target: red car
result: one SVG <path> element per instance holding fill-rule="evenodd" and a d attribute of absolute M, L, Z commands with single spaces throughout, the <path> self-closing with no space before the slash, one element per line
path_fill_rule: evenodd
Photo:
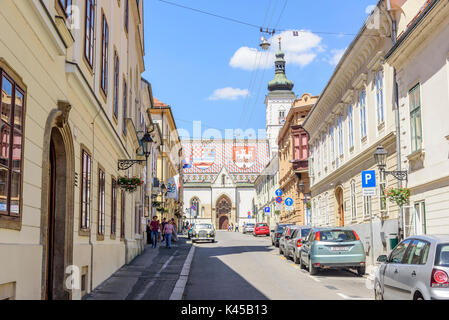
<path fill-rule="evenodd" d="M 262 235 L 269 236 L 270 234 L 270 232 L 269 227 L 267 223 L 256 223 L 256 226 L 255 226 L 253 235 L 256 236 Z"/>

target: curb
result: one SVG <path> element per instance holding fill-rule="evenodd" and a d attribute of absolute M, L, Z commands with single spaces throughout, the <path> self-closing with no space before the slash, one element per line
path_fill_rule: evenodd
<path fill-rule="evenodd" d="M 185 289 L 190 271 L 191 266 L 191 262 L 192 262 L 195 250 L 195 246 L 193 244 L 186 259 L 186 260 L 184 264 L 178 280 L 169 299 L 170 300 L 182 300 Z"/>

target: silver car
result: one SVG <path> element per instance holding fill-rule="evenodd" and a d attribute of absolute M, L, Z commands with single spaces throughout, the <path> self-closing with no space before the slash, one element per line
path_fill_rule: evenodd
<path fill-rule="evenodd" d="M 252 233 L 254 232 L 255 224 L 253 223 L 249 223 L 245 224 L 243 228 L 243 232 L 244 234 L 248 233 Z"/>
<path fill-rule="evenodd" d="M 293 232 L 287 241 L 286 239 L 285 242 L 284 256 L 287 258 L 292 258 L 296 264 L 300 264 L 300 255 L 302 247 L 303 242 L 309 233 L 312 227 L 302 226 L 295 226 L 291 227 Z"/>
<path fill-rule="evenodd" d="M 193 243 L 194 243 L 198 241 L 209 241 L 213 243 L 215 242 L 215 229 L 212 224 L 204 223 L 198 223 L 193 227 L 192 236 L 191 238 Z"/>
<path fill-rule="evenodd" d="M 398 244 L 388 257 L 384 254 L 377 259 L 381 264 L 376 273 L 374 283 L 374 292 L 376 300 L 430 300 L 449 299 L 449 235 L 435 235 L 431 236 L 416 236 L 410 237 Z"/>

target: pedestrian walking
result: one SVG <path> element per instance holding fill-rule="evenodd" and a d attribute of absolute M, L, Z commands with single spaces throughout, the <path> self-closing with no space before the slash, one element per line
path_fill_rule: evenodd
<path fill-rule="evenodd" d="M 239 227 L 237 223 L 235 227 L 235 232 L 239 232 Z"/>
<path fill-rule="evenodd" d="M 173 231 L 173 225 L 171 221 L 170 222 L 165 224 L 164 231 L 165 238 L 166 242 L 166 247 L 169 249 L 171 249 L 171 239 Z"/>
<path fill-rule="evenodd" d="M 177 225 L 174 218 L 173 219 L 172 217 L 171 222 L 173 226 L 172 239 L 173 242 L 177 242 L 178 238 L 177 236 L 178 234 L 178 230 Z"/>
<path fill-rule="evenodd" d="M 167 218 L 163 218 L 161 225 L 161 229 L 162 239 L 163 242 L 165 240 L 164 231 L 165 225 L 167 224 L 166 219 Z"/>
<path fill-rule="evenodd" d="M 156 248 L 157 247 L 158 235 L 159 227 L 160 229 L 159 222 L 156 216 L 153 216 L 153 222 L 152 220 L 150 225 L 152 236 L 152 248 Z"/>
<path fill-rule="evenodd" d="M 148 221 L 147 225 L 146 226 L 147 242 L 148 246 L 150 244 L 152 244 L 152 234 L 151 225 L 151 221 Z"/>

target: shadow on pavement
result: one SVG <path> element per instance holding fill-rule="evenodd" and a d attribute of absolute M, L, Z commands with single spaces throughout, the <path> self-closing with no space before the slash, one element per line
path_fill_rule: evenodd
<path fill-rule="evenodd" d="M 192 263 L 191 271 L 184 295 L 184 300 L 268 300 L 268 298 L 232 269 L 220 260 L 217 256 L 238 254 L 249 252 L 271 252 L 270 246 L 248 246 L 226 247 L 200 247 L 196 246 L 195 257 Z"/>

